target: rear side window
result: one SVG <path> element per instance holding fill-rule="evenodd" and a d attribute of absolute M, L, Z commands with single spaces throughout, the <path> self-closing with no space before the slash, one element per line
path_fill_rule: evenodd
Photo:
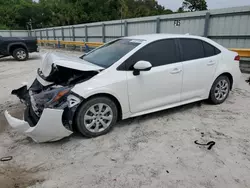
<path fill-rule="evenodd" d="M 205 53 L 205 57 L 208 57 L 216 55 L 220 53 L 220 50 L 215 47 L 211 45 L 206 42 L 203 42 L 204 51 Z"/>
<path fill-rule="evenodd" d="M 154 67 L 165 65 L 177 62 L 181 61 L 180 60 L 177 51 L 174 39 L 165 39 L 167 40 L 162 40 L 151 43 L 144 47 L 138 51 L 133 55 L 125 62 L 126 64 L 127 70 L 133 70 L 133 65 L 140 60 L 149 61 L 152 65 Z"/>
<path fill-rule="evenodd" d="M 181 47 L 182 45 L 183 61 L 185 61 L 197 59 L 204 58 L 205 56 L 205 55 L 202 42 L 201 40 L 193 39 L 180 39 Z"/>
<path fill-rule="evenodd" d="M 217 55 L 221 53 L 221 51 L 215 47 L 215 55 Z"/>

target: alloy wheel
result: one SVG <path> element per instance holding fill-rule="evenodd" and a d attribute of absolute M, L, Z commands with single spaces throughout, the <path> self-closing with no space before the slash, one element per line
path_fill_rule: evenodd
<path fill-rule="evenodd" d="M 224 100 L 227 96 L 229 91 L 229 82 L 228 84 L 227 80 L 220 80 L 217 84 L 214 91 L 215 93 L 215 95 L 214 95 L 216 99 L 220 101 Z"/>
<path fill-rule="evenodd" d="M 102 103 L 98 103 L 90 107 L 86 112 L 84 116 L 84 125 L 88 131 L 95 133 L 98 133 L 103 131 L 109 127 L 113 119 L 113 113 L 111 108 L 106 104 Z"/>
<path fill-rule="evenodd" d="M 18 58 L 18 59 L 22 60 L 26 58 L 26 52 L 22 50 L 21 50 L 17 52 L 16 55 Z"/>

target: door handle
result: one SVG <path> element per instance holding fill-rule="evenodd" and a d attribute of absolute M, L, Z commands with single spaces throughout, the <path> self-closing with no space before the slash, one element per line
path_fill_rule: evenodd
<path fill-rule="evenodd" d="M 208 65 L 214 65 L 215 63 L 215 61 L 214 60 L 210 60 L 207 64 Z"/>
<path fill-rule="evenodd" d="M 178 68 L 175 68 L 169 73 L 173 74 L 177 74 L 181 72 L 182 70 Z"/>

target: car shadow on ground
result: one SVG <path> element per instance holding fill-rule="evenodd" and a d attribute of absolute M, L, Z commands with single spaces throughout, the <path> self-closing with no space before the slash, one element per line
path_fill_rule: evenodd
<path fill-rule="evenodd" d="M 142 121 L 140 120 L 146 121 L 159 118 L 166 116 L 172 115 L 178 113 L 184 112 L 194 108 L 199 108 L 203 105 L 210 105 L 208 102 L 204 101 L 199 101 L 201 102 L 197 102 L 188 104 L 181 106 L 176 107 L 160 111 L 131 118 L 119 121 L 114 127 L 115 128 L 121 128 L 129 126 L 134 126 L 133 123 L 133 122 L 137 122 Z M 71 136 L 55 142 L 53 142 L 53 145 L 60 145 L 68 142 L 74 140 L 85 140 L 90 139 L 83 136 L 78 132 L 74 132 Z M 113 130 L 112 130 L 106 134 L 110 134 Z"/>
<path fill-rule="evenodd" d="M 135 117 L 120 121 L 116 124 L 114 128 L 121 128 L 129 126 L 134 126 L 133 122 L 138 122 L 142 120 L 145 121 L 157 119 L 162 117 L 171 115 L 182 112 L 187 111 L 194 108 L 199 108 L 203 105 L 211 105 L 205 101 L 201 101 L 199 102 L 192 103 L 185 105 L 168 109 L 148 114 L 136 117 Z M 57 141 L 52 142 L 40 143 L 38 143 L 44 146 L 48 146 L 50 145 L 54 147 L 60 146 L 61 147 L 62 145 L 72 141 L 81 141 L 87 140 L 92 138 L 87 138 L 83 136 L 78 132 L 74 132 L 73 134 L 68 137 L 62 139 Z M 32 138 L 26 137 L 22 137 L 22 139 L 17 139 L 16 142 L 27 145 L 35 145 L 38 144 L 31 139 Z M 108 135 L 114 131 L 112 129 L 111 132 L 106 134 Z M 105 136 L 107 136 L 106 135 L 102 135 Z"/>
<path fill-rule="evenodd" d="M 207 102 L 205 101 L 202 101 L 198 102 L 192 103 L 185 105 L 168 109 L 152 113 L 136 117 L 130 118 L 123 120 L 119 121 L 114 127 L 115 128 L 121 128 L 130 126 L 134 126 L 133 123 L 133 122 L 137 122 L 142 120 L 145 121 L 159 118 L 161 117 L 170 115 L 183 112 L 184 111 L 186 111 L 190 109 L 197 108 L 201 107 L 201 105 L 211 105 Z M 53 143 L 54 144 L 59 145 L 67 142 L 71 140 L 85 140 L 90 139 L 83 136 L 78 132 L 74 132 L 71 136 L 58 141 Z M 109 134 L 114 131 L 112 129 L 107 135 Z M 104 134 L 103 136 L 105 136 Z"/>
<path fill-rule="evenodd" d="M 124 120 L 121 121 L 117 123 L 116 127 L 122 127 L 127 126 L 131 124 L 135 121 L 145 120 L 144 121 L 160 118 L 165 116 L 172 115 L 178 113 L 182 113 L 180 112 L 186 111 L 190 109 L 200 107 L 205 104 L 206 105 L 210 105 L 208 102 L 204 101 L 198 101 L 200 102 L 196 102 L 180 106 L 168 109 L 155 112 L 139 116 L 131 118 Z"/>

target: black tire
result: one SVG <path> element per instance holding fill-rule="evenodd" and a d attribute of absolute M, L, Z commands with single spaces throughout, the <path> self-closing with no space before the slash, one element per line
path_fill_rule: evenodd
<path fill-rule="evenodd" d="M 229 78 L 227 76 L 221 75 L 223 76 L 219 76 L 214 82 L 212 87 L 210 91 L 209 100 L 210 103 L 217 105 L 217 104 L 221 104 L 227 99 L 230 92 L 231 84 Z M 215 90 L 218 90 L 219 84 L 223 82 L 228 84 L 227 85 L 228 88 L 224 95 L 223 94 L 219 96 L 222 96 L 221 99 L 218 99 L 218 92 Z"/>
<path fill-rule="evenodd" d="M 22 48 L 18 48 L 14 50 L 12 54 L 13 57 L 18 61 L 24 61 L 28 59 L 29 57 L 29 55 L 26 49 Z"/>
<path fill-rule="evenodd" d="M 88 100 L 81 105 L 78 110 L 75 117 L 75 121 L 78 131 L 84 136 L 89 138 L 96 137 L 103 135 L 107 133 L 112 129 L 113 125 L 117 122 L 118 116 L 118 112 L 116 104 L 110 98 L 106 97 L 96 97 Z M 91 111 L 89 109 L 95 105 L 99 104 L 101 103 L 108 106 L 112 111 L 112 115 L 113 117 L 109 126 L 102 131 L 98 132 L 93 132 L 88 129 L 85 124 L 85 121 L 89 121 L 85 119 L 84 120 L 86 112 L 87 113 Z M 91 125 L 92 121 L 97 121 L 99 120 L 94 119 L 96 120 L 89 120 Z M 93 129 L 95 129 L 96 123 L 93 125 Z M 98 126 L 101 125 L 102 128 L 102 126 L 99 121 L 98 125 L 99 124 Z"/>

